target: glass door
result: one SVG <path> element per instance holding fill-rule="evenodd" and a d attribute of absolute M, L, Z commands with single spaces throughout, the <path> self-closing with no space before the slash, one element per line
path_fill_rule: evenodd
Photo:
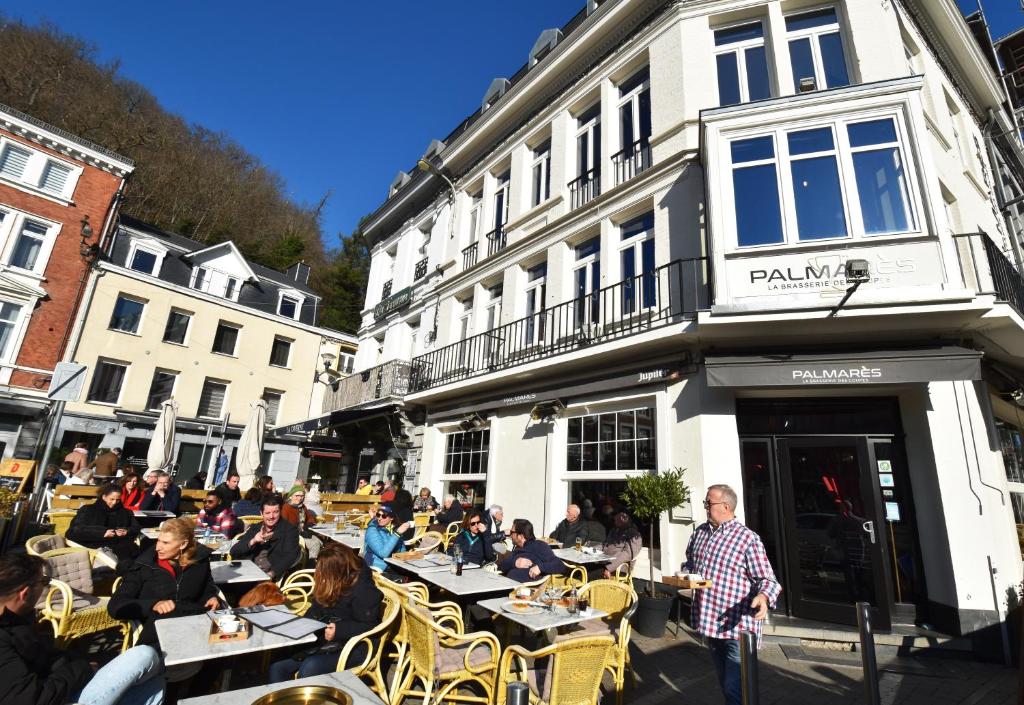
<path fill-rule="evenodd" d="M 868 444 L 863 437 L 812 437 L 777 439 L 783 512 L 782 521 L 786 544 L 787 589 L 793 616 L 826 621 L 856 623 L 854 603 L 865 600 L 874 606 L 874 625 L 887 630 L 891 624 L 891 602 L 887 578 L 887 537 L 880 512 L 874 475 L 870 470 Z"/>

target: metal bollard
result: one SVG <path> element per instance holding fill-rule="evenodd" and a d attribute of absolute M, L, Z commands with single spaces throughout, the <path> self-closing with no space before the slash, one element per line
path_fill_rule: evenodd
<path fill-rule="evenodd" d="M 881 705 L 880 695 L 875 646 L 870 614 L 871 606 L 868 602 L 857 602 L 856 607 L 861 649 L 864 685 L 864 700 L 867 705 Z"/>
<path fill-rule="evenodd" d="M 506 705 L 529 705 L 529 685 L 525 682 L 519 681 L 515 681 L 508 684 L 506 691 Z"/>
<path fill-rule="evenodd" d="M 757 642 L 757 635 L 752 632 L 741 632 L 739 641 L 740 651 L 741 686 L 742 701 L 743 705 L 758 705 L 759 697 Z"/>

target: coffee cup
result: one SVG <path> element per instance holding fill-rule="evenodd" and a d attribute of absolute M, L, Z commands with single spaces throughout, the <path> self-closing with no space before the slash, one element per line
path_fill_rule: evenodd
<path fill-rule="evenodd" d="M 229 634 L 238 632 L 241 626 L 241 622 L 236 617 L 230 616 L 226 616 L 218 619 L 217 624 L 221 632 Z"/>
<path fill-rule="evenodd" d="M 522 598 L 529 598 L 532 593 L 531 589 L 527 587 L 522 587 L 517 589 L 516 596 Z"/>

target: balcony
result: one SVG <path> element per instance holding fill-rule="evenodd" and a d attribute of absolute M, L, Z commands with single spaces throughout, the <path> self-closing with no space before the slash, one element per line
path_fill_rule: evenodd
<path fill-rule="evenodd" d="M 476 241 L 462 250 L 463 260 L 463 270 L 468 269 L 476 264 L 478 259 L 478 243 Z"/>
<path fill-rule="evenodd" d="M 490 257 L 505 249 L 507 242 L 507 236 L 502 225 L 496 228 L 485 236 L 487 241 L 487 256 Z"/>
<path fill-rule="evenodd" d="M 329 387 L 323 401 L 323 412 L 326 413 L 360 405 L 377 400 L 403 396 L 408 393 L 411 367 L 410 363 L 396 360 L 351 375 L 340 380 L 335 384 Z"/>
<path fill-rule="evenodd" d="M 655 270 L 629 279 L 420 356 L 414 359 L 410 391 L 415 392 L 517 366 L 694 319 L 697 311 L 709 306 L 709 274 L 707 257 L 676 260 Z"/>
<path fill-rule="evenodd" d="M 428 258 L 424 258 L 415 264 L 414 273 L 414 281 L 418 281 L 426 276 L 428 264 Z"/>
<path fill-rule="evenodd" d="M 650 168 L 652 164 L 651 151 L 650 146 L 646 139 L 642 139 L 628 146 L 611 157 L 615 175 L 615 184 L 619 185 L 631 179 Z"/>
<path fill-rule="evenodd" d="M 984 231 L 979 233 L 957 234 L 953 236 L 956 242 L 960 263 L 961 274 L 966 285 L 975 287 L 980 295 L 994 295 L 998 300 L 1006 302 L 1016 310 L 1018 314 L 1024 316 L 1024 277 L 1001 251 L 996 243 Z M 984 262 L 987 267 L 983 266 L 979 266 L 979 261 Z"/>
<path fill-rule="evenodd" d="M 568 183 L 568 187 L 570 191 L 570 207 L 574 210 L 584 205 L 600 195 L 600 169 L 594 168 L 586 172 L 578 178 Z"/>
<path fill-rule="evenodd" d="M 386 299 L 390 296 L 392 292 L 393 280 L 389 280 L 385 282 L 382 288 L 382 292 L 381 299 Z"/>

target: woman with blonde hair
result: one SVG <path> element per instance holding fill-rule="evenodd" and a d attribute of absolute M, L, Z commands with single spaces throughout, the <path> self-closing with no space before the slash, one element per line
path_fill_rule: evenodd
<path fill-rule="evenodd" d="M 177 517 L 166 521 L 160 525 L 157 541 L 144 550 L 127 568 L 121 583 L 108 604 L 108 613 L 116 619 L 142 621 L 144 625 L 138 644 L 158 644 L 154 623 L 158 619 L 199 614 L 219 607 L 218 592 L 211 575 L 209 560 L 212 550 L 196 542 L 192 521 Z"/>
<path fill-rule="evenodd" d="M 287 681 L 297 674 L 301 678 L 328 673 L 336 670 L 339 653 L 349 639 L 374 627 L 380 622 L 383 596 L 374 583 L 370 570 L 363 561 L 351 548 L 339 543 L 331 543 L 320 552 L 314 576 L 314 590 L 311 596 L 311 604 L 305 616 L 329 624 L 322 632 L 317 632 L 317 644 L 271 664 L 268 677 L 270 683 Z M 360 643 L 351 653 L 349 661 L 353 665 L 362 662 L 367 655 L 365 645 Z"/>

